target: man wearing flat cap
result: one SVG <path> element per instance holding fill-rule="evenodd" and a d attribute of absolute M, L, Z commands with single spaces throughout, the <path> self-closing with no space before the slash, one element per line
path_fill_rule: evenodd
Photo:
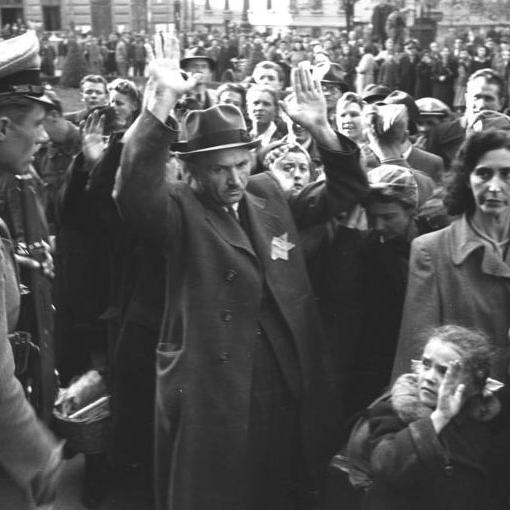
<path fill-rule="evenodd" d="M 178 43 L 169 37 L 155 47 L 157 58 L 151 62 L 145 109 L 127 134 L 115 198 L 126 221 L 166 255 L 166 302 L 157 355 L 156 424 L 156 509 L 161 510 L 278 510 L 310 507 L 310 500 L 331 454 L 323 443 L 333 403 L 327 403 L 329 371 L 322 365 L 327 358 L 297 230 L 320 223 L 357 202 L 367 190 L 356 144 L 329 129 L 324 98 L 319 85 L 303 67 L 292 71 L 296 99 L 287 108 L 290 116 L 311 131 L 321 148 L 326 170 L 326 180 L 306 187 L 299 193 L 286 195 L 275 179 L 266 173 L 250 176 L 258 141 L 251 141 L 241 113 L 234 105 L 218 105 L 207 110 L 190 112 L 183 122 L 182 142 L 172 147 L 179 152 L 190 178 L 189 183 L 165 182 L 165 161 L 172 142 L 177 139 L 176 122 L 168 117 L 179 96 L 194 86 L 194 79 L 183 80 L 178 69 Z"/>
<path fill-rule="evenodd" d="M 4 222 L 0 220 L 0 272 L 0 477 L 0 508 L 23 510 L 51 504 L 54 499 L 57 475 L 60 462 L 60 448 L 54 437 L 37 419 L 33 410 L 25 398 L 22 387 L 15 377 L 13 357 L 7 334 L 15 329 L 20 303 L 17 275 L 10 237 Z M 52 102 L 43 96 L 44 90 L 39 81 L 39 43 L 34 32 L 30 31 L 23 35 L 0 42 L 0 173 L 24 173 L 40 144 L 48 140 L 43 125 L 47 105 Z"/>

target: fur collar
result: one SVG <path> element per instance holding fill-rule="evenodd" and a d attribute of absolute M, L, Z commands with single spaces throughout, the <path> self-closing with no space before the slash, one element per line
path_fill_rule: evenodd
<path fill-rule="evenodd" d="M 417 381 L 417 375 L 413 374 L 404 374 L 396 380 L 391 390 L 391 402 L 393 409 L 404 423 L 409 423 L 430 416 L 433 410 L 419 401 Z M 462 414 L 466 414 L 477 421 L 489 421 L 496 417 L 501 411 L 501 404 L 499 399 L 492 394 L 486 397 L 478 396 L 472 397 L 465 403 Z"/>

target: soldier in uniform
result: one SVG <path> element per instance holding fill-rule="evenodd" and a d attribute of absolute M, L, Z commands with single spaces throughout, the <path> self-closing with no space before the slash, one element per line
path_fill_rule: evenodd
<path fill-rule="evenodd" d="M 16 263 L 13 256 L 12 241 L 4 222 L 0 220 L 0 275 L 0 508 L 24 510 L 40 507 L 51 508 L 55 495 L 56 481 L 60 464 L 60 446 L 54 437 L 39 421 L 24 395 L 22 385 L 15 379 L 13 355 L 9 342 L 8 335 L 16 325 L 20 301 Z M 44 90 L 39 81 L 39 44 L 34 32 L 30 32 L 0 43 L 0 174 L 23 172 L 30 163 L 39 145 L 48 140 L 43 125 L 49 100 L 44 97 Z"/>

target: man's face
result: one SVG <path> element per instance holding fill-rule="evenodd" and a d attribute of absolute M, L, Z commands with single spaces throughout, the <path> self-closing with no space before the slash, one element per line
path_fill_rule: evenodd
<path fill-rule="evenodd" d="M 44 128 L 44 120 L 46 115 L 46 111 L 43 106 L 34 103 L 33 109 L 26 114 L 23 119 L 17 122 L 8 117 L 4 116 L 0 117 L 0 165 L 3 169 L 13 173 L 24 171 L 26 167 L 33 159 L 33 157 L 42 144 L 47 142 L 49 138 Z"/>
<path fill-rule="evenodd" d="M 107 97 L 107 93 L 105 85 L 102 83 L 97 83 L 88 81 L 84 81 L 83 85 L 81 90 L 82 100 L 85 104 L 86 109 L 89 110 L 98 106 L 102 106 L 106 103 Z"/>
<path fill-rule="evenodd" d="M 242 199 L 252 167 L 252 154 L 248 149 L 240 148 L 212 151 L 205 153 L 202 160 L 193 175 L 200 191 L 216 202 L 223 206 L 230 206 L 238 202 Z"/>
<path fill-rule="evenodd" d="M 385 241 L 396 238 L 406 239 L 412 219 L 412 210 L 404 208 L 402 204 L 395 202 L 386 203 L 382 202 L 374 202 L 366 207 L 367 216 L 370 227 L 375 233 Z"/>
<path fill-rule="evenodd" d="M 233 104 L 241 110 L 243 109 L 243 100 L 241 94 L 237 92 L 231 90 L 227 90 L 222 93 L 218 99 L 218 104 Z"/>
<path fill-rule="evenodd" d="M 436 53 L 439 51 L 439 47 L 437 43 L 438 42 L 431 42 L 429 47 L 430 47 L 431 52 Z"/>
<path fill-rule="evenodd" d="M 263 125 L 275 120 L 276 116 L 276 107 L 274 103 L 272 95 L 268 92 L 260 91 L 248 91 L 247 100 L 247 108 L 248 114 L 252 122 Z"/>
<path fill-rule="evenodd" d="M 301 151 L 297 152 L 292 151 L 287 153 L 273 163 L 271 170 L 279 182 L 284 191 L 288 191 L 292 193 L 298 193 L 310 182 L 310 166 L 307 157 Z"/>
<path fill-rule="evenodd" d="M 483 76 L 469 81 L 468 82 L 465 96 L 466 100 L 466 116 L 468 120 L 468 124 L 470 124 L 474 116 L 482 110 L 487 110 L 500 111 L 501 107 L 500 93 L 498 85 L 489 83 L 487 81 Z"/>
<path fill-rule="evenodd" d="M 442 122 L 442 116 L 426 115 L 428 116 L 421 116 L 417 123 L 418 132 L 423 135 L 428 135 L 435 125 L 436 126 Z"/>
<path fill-rule="evenodd" d="M 336 108 L 336 105 L 342 94 L 340 87 L 332 83 L 321 82 L 321 86 L 324 96 L 326 100 L 328 110 Z"/>
<path fill-rule="evenodd" d="M 212 71 L 210 65 L 208 61 L 204 59 L 193 59 L 186 64 L 185 71 L 191 74 L 199 73 L 203 75 L 203 82 L 208 83 L 212 81 Z"/>
<path fill-rule="evenodd" d="M 274 69 L 268 68 L 259 68 L 254 70 L 253 77 L 255 83 L 266 86 L 270 87 L 274 90 L 279 91 L 282 89 L 282 85 L 280 81 L 278 71 Z"/>

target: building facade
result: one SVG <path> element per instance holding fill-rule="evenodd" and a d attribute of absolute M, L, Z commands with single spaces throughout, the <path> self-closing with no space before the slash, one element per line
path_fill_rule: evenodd
<path fill-rule="evenodd" d="M 184 30 L 221 28 L 230 24 L 253 27 L 274 32 L 287 27 L 295 28 L 301 33 L 318 35 L 326 31 L 345 29 L 347 25 L 347 18 L 355 24 L 369 23 L 373 6 L 382 0 L 0 0 L 0 27 L 19 19 L 38 23 L 44 31 L 65 30 L 73 26 L 84 31 L 92 30 L 96 35 L 108 34 L 112 31 L 131 30 L 137 32 L 158 30 L 173 24 Z M 440 27 L 473 27 L 510 25 L 510 0 L 389 0 L 406 6 L 411 21 L 417 12 L 432 8 Z"/>

